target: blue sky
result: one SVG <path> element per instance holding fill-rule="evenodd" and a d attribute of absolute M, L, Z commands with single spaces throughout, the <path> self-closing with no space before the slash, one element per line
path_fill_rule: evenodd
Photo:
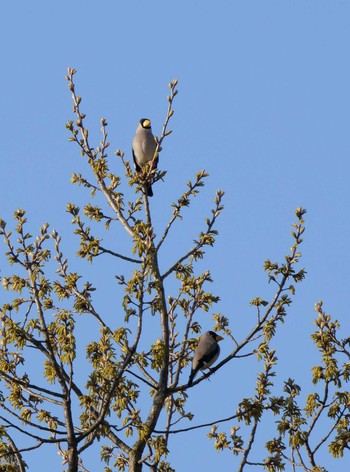
<path fill-rule="evenodd" d="M 222 299 L 215 310 L 228 315 L 240 334 L 255 318 L 248 302 L 257 295 L 266 298 L 272 292 L 262 271 L 265 258 L 280 260 L 291 245 L 290 230 L 295 208 L 300 205 L 307 208 L 305 237 L 302 249 L 307 278 L 298 289 L 287 320 L 275 342 L 277 348 L 285 348 L 279 354 L 281 379 L 290 376 L 307 385 L 311 366 L 317 361 L 317 352 L 311 349 L 309 336 L 313 329 L 314 303 L 322 298 L 326 309 L 341 321 L 346 336 L 349 332 L 348 297 L 350 281 L 349 156 L 350 64 L 349 59 L 350 3 L 338 0 L 277 1 L 167 2 L 65 1 L 6 2 L 1 7 L 2 24 L 0 31 L 2 50 L 1 98 L 2 166 L 0 193 L 0 215 L 10 221 L 12 210 L 27 208 L 32 234 L 46 220 L 62 234 L 66 253 L 74 255 L 77 242 L 69 233 L 71 226 L 65 208 L 67 201 L 84 202 L 85 193 L 69 183 L 71 172 L 85 170 L 77 147 L 69 143 L 65 123 L 72 118 L 71 100 L 64 77 L 68 66 L 78 69 L 76 81 L 92 140 L 99 141 L 99 119 L 104 116 L 109 124 L 111 152 L 119 147 L 130 158 L 130 147 L 138 120 L 145 115 L 151 117 L 154 133 L 159 134 L 166 111 L 167 83 L 176 77 L 179 81 L 171 135 L 165 142 L 160 166 L 168 172 L 164 183 L 155 184 L 152 208 L 156 224 L 163 227 L 171 213 L 170 204 L 185 188 L 185 184 L 201 168 L 210 173 L 206 186 L 171 241 L 170 252 L 189 247 L 196 234 L 193 228 L 206 217 L 217 187 L 225 191 L 225 210 L 218 224 L 220 236 L 214 249 L 209 250 L 204 266 L 210 268 L 214 279 L 213 290 Z M 207 382 L 191 392 L 190 404 L 198 422 L 228 416 L 241 395 L 251 395 L 255 377 L 242 364 L 234 362 L 217 373 L 211 383 Z M 171 457 L 177 470 L 212 470 L 213 464 L 221 470 L 234 470 L 235 460 L 228 454 L 216 454 L 206 439 L 204 430 L 173 441 Z M 117 271 L 98 262 L 96 270 L 74 259 L 72 265 L 93 278 L 99 268 L 111 276 Z M 41 461 L 30 469 L 36 472 L 47 470 L 45 461 L 58 460 L 42 451 Z M 104 308 L 105 295 L 114 293 L 102 284 L 98 303 Z M 345 471 L 345 461 L 336 463 L 337 471 Z M 223 389 L 232 391 L 230 398 L 220 396 Z M 202 326 L 209 329 L 212 325 L 209 316 Z M 222 352 L 228 354 L 230 348 L 222 342 Z M 86 466 L 102 471 L 90 460 Z M 172 260 L 168 252 L 163 263 Z"/>

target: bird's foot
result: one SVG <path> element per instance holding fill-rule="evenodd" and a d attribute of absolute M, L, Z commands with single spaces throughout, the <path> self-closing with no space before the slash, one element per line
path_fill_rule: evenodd
<path fill-rule="evenodd" d="M 215 371 L 209 367 L 207 368 L 208 372 L 206 373 L 206 377 L 209 382 L 210 380 L 210 376 L 213 374 L 215 374 Z"/>

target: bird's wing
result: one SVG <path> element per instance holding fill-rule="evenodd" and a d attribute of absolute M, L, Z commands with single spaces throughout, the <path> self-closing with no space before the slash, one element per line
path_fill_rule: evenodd
<path fill-rule="evenodd" d="M 202 369 L 205 364 L 209 364 L 215 357 L 219 352 L 220 348 L 217 342 L 210 338 L 206 337 L 200 341 L 195 352 L 193 363 L 193 367 L 195 370 Z"/>
<path fill-rule="evenodd" d="M 205 365 L 207 364 L 209 365 L 214 362 L 213 361 L 220 350 L 220 346 L 216 343 L 214 343 L 207 346 L 205 346 L 202 352 L 199 353 L 198 360 L 199 369 Z"/>
<path fill-rule="evenodd" d="M 153 168 L 157 168 L 159 160 L 159 156 L 158 156 L 154 159 L 153 160 Z"/>
<path fill-rule="evenodd" d="M 199 345 L 195 353 L 195 357 L 193 362 L 193 366 L 189 377 L 188 386 L 191 386 L 194 378 L 198 372 L 200 370 L 209 366 L 215 361 L 219 354 L 220 350 L 220 346 L 216 343 L 206 343 L 201 346 Z"/>
<path fill-rule="evenodd" d="M 141 171 L 141 167 L 138 164 L 136 160 L 135 153 L 134 154 L 134 149 L 132 149 L 133 159 L 136 172 L 140 172 Z"/>

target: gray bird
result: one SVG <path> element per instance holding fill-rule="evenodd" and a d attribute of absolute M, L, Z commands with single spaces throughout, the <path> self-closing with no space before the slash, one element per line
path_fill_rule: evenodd
<path fill-rule="evenodd" d="M 201 336 L 197 347 L 194 355 L 191 373 L 189 377 L 188 386 L 192 385 L 194 377 L 198 372 L 200 370 L 209 369 L 212 364 L 218 359 L 220 352 L 220 345 L 217 343 L 223 339 L 220 335 L 212 331 L 208 331 Z"/>
<path fill-rule="evenodd" d="M 136 132 L 132 145 L 132 151 L 135 168 L 136 172 L 140 172 L 143 166 L 153 160 L 153 167 L 156 168 L 158 163 L 158 158 L 154 159 L 154 158 L 154 154 L 156 149 L 157 144 L 154 138 L 151 127 L 151 121 L 146 118 L 142 118 L 139 123 Z M 151 184 L 148 184 L 146 188 L 148 196 L 153 196 L 153 193 Z"/>

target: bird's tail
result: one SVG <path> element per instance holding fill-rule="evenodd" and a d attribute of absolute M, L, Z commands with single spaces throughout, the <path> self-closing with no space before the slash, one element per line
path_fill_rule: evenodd
<path fill-rule="evenodd" d="M 147 191 L 147 195 L 150 197 L 154 196 L 153 195 L 152 185 L 150 185 L 152 184 L 148 185 L 146 189 Z"/>
<path fill-rule="evenodd" d="M 196 370 L 192 369 L 190 374 L 187 386 L 189 387 L 192 386 L 193 380 L 197 372 Z"/>

